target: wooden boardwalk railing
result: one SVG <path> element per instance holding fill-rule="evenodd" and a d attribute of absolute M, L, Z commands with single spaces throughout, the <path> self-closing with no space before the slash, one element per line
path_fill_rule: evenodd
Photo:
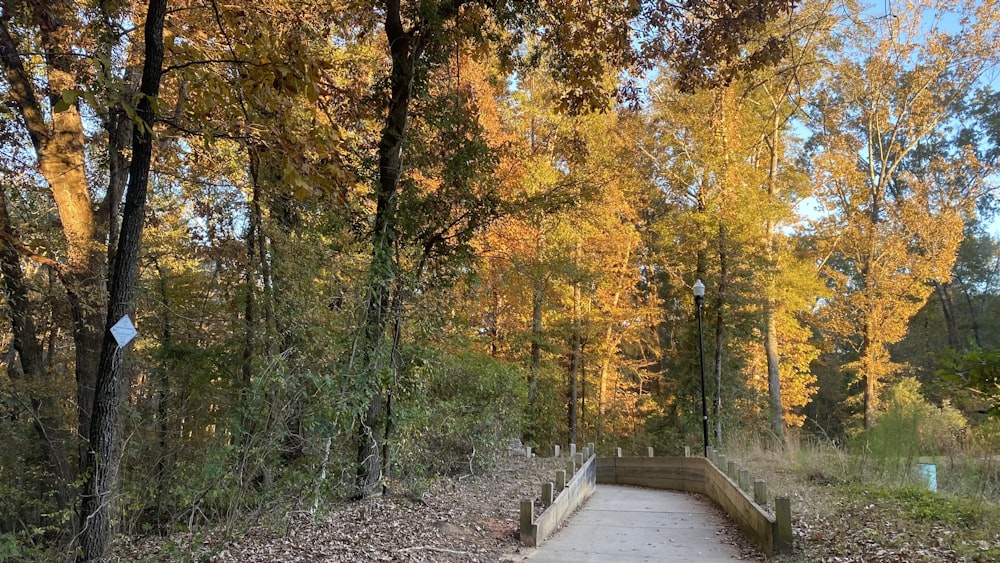
<path fill-rule="evenodd" d="M 561 470 L 556 473 L 556 481 L 542 484 L 542 504 L 545 508 L 540 517 L 534 519 L 534 504 L 532 499 L 522 499 L 520 510 L 520 537 L 523 544 L 532 547 L 539 545 L 578 507 L 595 491 L 597 482 L 597 459 L 593 454 L 593 444 L 590 444 L 582 453 L 575 453 L 568 458 L 566 470 Z M 572 476 L 570 480 L 566 482 L 566 475 Z"/>
<path fill-rule="evenodd" d="M 556 482 L 543 485 L 542 504 L 548 508 L 537 519 L 533 519 L 533 500 L 521 500 L 521 541 L 530 546 L 540 545 L 576 507 L 592 494 L 599 483 L 628 485 L 705 494 L 722 508 L 767 557 L 792 552 L 792 540 L 790 502 L 787 497 L 775 497 L 773 516 L 763 508 L 767 503 L 766 483 L 759 480 L 751 483 L 748 471 L 740 468 L 739 464 L 710 449 L 710 459 L 699 457 L 653 457 L 652 447 L 647 450 L 647 457 L 621 457 L 621 448 L 617 449 L 614 457 L 594 457 L 592 443 L 581 452 L 571 456 L 567 469 L 572 478 L 567 483 L 564 475 L 557 475 Z M 570 450 L 575 453 L 575 447 L 571 443 Z"/>

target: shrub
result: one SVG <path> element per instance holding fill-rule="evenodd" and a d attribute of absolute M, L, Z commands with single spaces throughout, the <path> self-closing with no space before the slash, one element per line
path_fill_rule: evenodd
<path fill-rule="evenodd" d="M 920 393 L 920 384 L 915 378 L 904 378 L 897 384 L 889 388 L 886 393 L 887 408 L 877 416 L 871 429 L 859 435 L 857 445 L 863 448 L 862 463 L 868 459 L 874 462 L 876 470 L 883 473 L 894 473 L 907 479 L 915 464 L 923 456 L 953 456 L 958 453 L 960 438 L 967 425 L 965 418 L 959 411 L 946 402 L 939 408 L 927 402 Z"/>
<path fill-rule="evenodd" d="M 415 364 L 408 375 L 409 393 L 397 402 L 396 411 L 398 430 L 395 451 L 396 472 L 412 481 L 435 475 L 452 475 L 478 472 L 490 466 L 506 449 L 508 439 L 520 434 L 527 392 L 523 374 L 520 369 L 485 356 L 469 353 L 453 356 L 430 353 L 429 357 Z"/>

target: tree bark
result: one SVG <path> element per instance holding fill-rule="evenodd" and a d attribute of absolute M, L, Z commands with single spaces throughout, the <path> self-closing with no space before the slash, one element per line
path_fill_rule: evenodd
<path fill-rule="evenodd" d="M 81 509 L 84 525 L 80 535 L 80 548 L 83 561 L 98 561 L 105 558 L 111 541 L 111 523 L 118 477 L 120 444 L 118 424 L 118 411 L 122 388 L 122 367 L 124 348 L 119 346 L 110 332 L 110 327 L 128 314 L 131 307 L 136 279 L 137 261 L 144 221 L 153 140 L 152 129 L 155 117 L 152 101 L 159 93 L 163 59 L 163 31 L 167 0 L 150 0 L 144 27 L 144 60 L 137 114 L 140 121 L 134 125 L 132 155 L 120 235 L 116 251 L 115 268 L 111 278 L 110 299 L 100 360 L 90 438 L 84 469 L 87 479 Z"/>

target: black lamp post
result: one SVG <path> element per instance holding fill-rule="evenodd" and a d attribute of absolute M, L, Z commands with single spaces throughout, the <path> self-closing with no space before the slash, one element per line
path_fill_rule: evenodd
<path fill-rule="evenodd" d="M 707 409 L 705 387 L 704 358 L 702 320 L 702 313 L 705 290 L 705 286 L 699 278 L 693 286 L 694 295 L 697 312 L 699 340 L 699 351 L 701 378 L 702 423 L 703 427 L 704 455 L 708 458 L 709 438 Z"/>

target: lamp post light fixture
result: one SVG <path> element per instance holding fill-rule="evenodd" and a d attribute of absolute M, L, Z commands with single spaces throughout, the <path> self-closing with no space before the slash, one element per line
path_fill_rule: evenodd
<path fill-rule="evenodd" d="M 705 386 L 704 357 L 703 335 L 702 324 L 702 315 L 705 290 L 705 286 L 699 278 L 693 286 L 694 298 L 697 311 L 699 343 L 700 374 L 702 413 L 703 439 L 704 447 L 704 454 L 706 458 L 708 457 L 709 439 L 707 410 Z"/>

